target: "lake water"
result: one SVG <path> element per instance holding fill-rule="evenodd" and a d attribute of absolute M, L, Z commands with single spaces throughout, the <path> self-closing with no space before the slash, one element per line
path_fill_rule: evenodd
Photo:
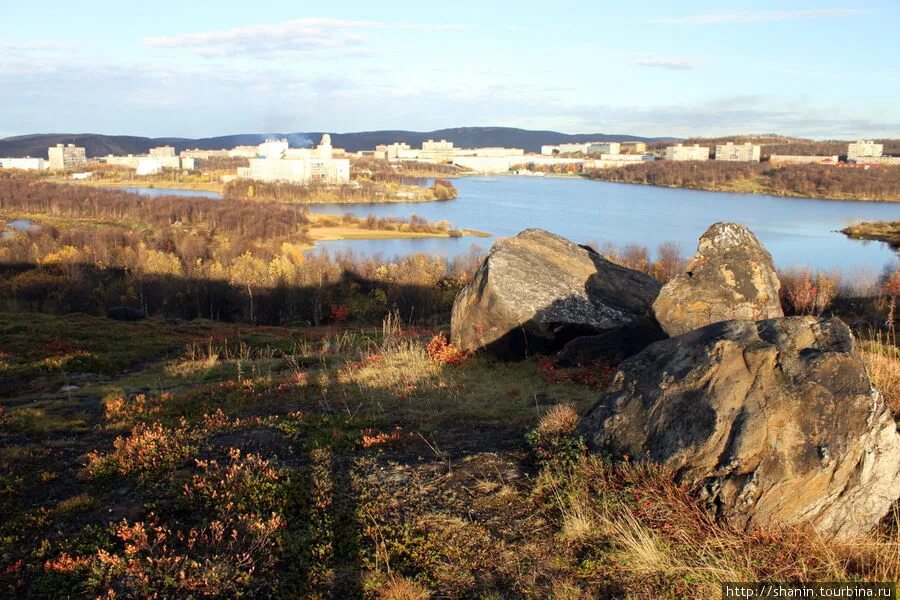
<path fill-rule="evenodd" d="M 163 188 L 122 187 L 105 187 L 101 189 L 130 192 L 149 197 L 158 197 L 175 195 L 189 197 L 201 197 L 217 199 L 221 199 L 222 195 L 217 192 L 198 190 L 167 189 Z"/>
<path fill-rule="evenodd" d="M 344 240 L 320 242 L 318 248 L 332 252 L 352 251 L 359 255 L 379 255 L 386 259 L 418 252 L 455 256 L 469 252 L 474 244 L 486 251 L 497 237 L 511 236 L 525 228 L 540 227 L 582 243 L 641 244 L 653 250 L 662 242 L 675 241 L 687 257 L 695 252 L 698 237 L 716 221 L 734 221 L 748 226 L 767 247 L 779 267 L 807 266 L 824 270 L 838 268 L 847 272 L 860 269 L 878 273 L 886 265 L 898 263 L 896 254 L 884 243 L 852 241 L 837 230 L 859 221 L 900 220 L 900 204 L 781 198 L 770 196 L 699 191 L 593 181 L 577 178 L 505 177 L 473 177 L 454 179 L 460 197 L 450 202 L 312 205 L 311 210 L 318 213 L 409 217 L 413 213 L 432 221 L 448 220 L 461 229 L 475 229 L 493 234 L 493 238 L 457 238 L 377 240 Z M 177 190 L 141 189 L 139 193 L 160 195 L 183 192 Z M 212 192 L 194 192 L 212 197 L 220 197 Z"/>

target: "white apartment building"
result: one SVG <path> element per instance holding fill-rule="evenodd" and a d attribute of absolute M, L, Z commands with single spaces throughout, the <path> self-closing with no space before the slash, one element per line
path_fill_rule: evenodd
<path fill-rule="evenodd" d="M 590 144 L 588 143 L 563 143 L 565 144 L 551 145 L 543 145 L 541 148 L 541 154 L 549 156 L 559 154 L 586 153 Z"/>
<path fill-rule="evenodd" d="M 136 175 L 145 175 L 158 173 L 165 169 L 184 170 L 193 170 L 195 167 L 195 159 L 186 157 L 181 157 L 174 155 L 129 155 L 125 156 L 119 156 L 109 155 L 100 160 L 108 164 L 136 170 Z"/>
<path fill-rule="evenodd" d="M 617 155 L 621 153 L 621 144 L 618 142 L 592 142 L 587 144 L 585 154 L 594 155 L 610 154 Z"/>
<path fill-rule="evenodd" d="M 87 162 L 85 148 L 76 146 L 73 144 L 58 144 L 55 146 L 48 148 L 49 167 L 54 170 L 74 170 L 84 166 Z"/>
<path fill-rule="evenodd" d="M 584 160 L 584 169 L 599 169 L 612 168 L 640 164 L 655 160 L 654 154 L 601 154 L 599 159 Z"/>
<path fill-rule="evenodd" d="M 825 156 L 811 155 L 786 155 L 772 154 L 769 159 L 770 164 L 827 164 L 836 165 L 838 162 L 838 155 Z"/>
<path fill-rule="evenodd" d="M 330 185 L 345 184 L 350 181 L 350 160 L 345 158 L 334 159 L 334 152 L 329 134 L 325 134 L 317 147 L 313 149 L 299 149 L 289 148 L 286 141 L 265 142 L 260 145 L 260 158 L 250 159 L 248 168 L 239 168 L 237 172 L 238 178 L 272 182 L 286 182 L 302 184 L 326 184 Z M 284 142 L 284 146 L 279 145 Z"/>
<path fill-rule="evenodd" d="M 620 142 L 620 152 L 623 152 L 637 154 L 645 154 L 647 151 L 647 145 L 645 142 L 634 141 L 630 142 Z"/>
<path fill-rule="evenodd" d="M 233 158 L 256 158 L 258 155 L 258 145 L 241 145 L 233 148 L 227 152 L 228 157 Z"/>
<path fill-rule="evenodd" d="M 401 151 L 410 151 L 411 149 L 410 144 L 400 142 L 389 144 L 376 146 L 374 154 L 374 157 L 390 161 L 394 161 L 398 160 Z"/>
<path fill-rule="evenodd" d="M 867 159 L 881 157 L 883 152 L 883 144 L 874 143 L 874 140 L 859 140 L 859 141 L 848 144 L 847 157 L 848 162 L 871 162 Z"/>
<path fill-rule="evenodd" d="M 32 170 L 44 170 L 49 168 L 49 164 L 47 160 L 40 158 L 24 157 L 26 158 L 0 158 L 0 168 L 9 169 Z"/>
<path fill-rule="evenodd" d="M 759 162 L 761 154 L 761 146 L 752 144 L 753 143 L 735 144 L 731 141 L 723 145 L 722 144 L 716 145 L 715 156 L 715 161 L 748 162 Z"/>
<path fill-rule="evenodd" d="M 709 159 L 709 148 L 700 146 L 697 143 L 692 146 L 685 146 L 679 143 L 673 146 L 666 147 L 664 156 L 666 160 L 677 161 L 704 161 Z"/>
<path fill-rule="evenodd" d="M 150 148 L 148 153 L 150 157 L 175 157 L 176 155 L 175 148 L 171 146 L 159 146 L 161 147 Z"/>
<path fill-rule="evenodd" d="M 229 150 L 224 149 L 218 150 L 202 150 L 194 148 L 196 149 L 184 150 L 179 153 L 182 158 L 189 158 L 202 160 L 206 160 L 212 158 L 225 158 L 229 157 Z"/>

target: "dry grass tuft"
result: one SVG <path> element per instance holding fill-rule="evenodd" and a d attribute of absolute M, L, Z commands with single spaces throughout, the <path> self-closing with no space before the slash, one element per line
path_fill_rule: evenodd
<path fill-rule="evenodd" d="M 431 593 L 425 588 L 414 581 L 405 577 L 393 576 L 378 592 L 378 597 L 384 600 L 426 600 L 431 597 Z"/>
<path fill-rule="evenodd" d="M 573 403 L 569 403 L 554 405 L 541 419 L 538 426 L 538 433 L 543 436 L 558 436 L 572 433 L 577 425 L 579 416 Z"/>
<path fill-rule="evenodd" d="M 890 338 L 877 335 L 874 339 L 862 342 L 862 356 L 872 381 L 882 394 L 895 415 L 900 414 L 900 350 Z"/>

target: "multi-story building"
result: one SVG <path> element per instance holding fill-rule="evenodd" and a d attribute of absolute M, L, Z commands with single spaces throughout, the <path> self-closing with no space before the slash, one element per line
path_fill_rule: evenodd
<path fill-rule="evenodd" d="M 48 148 L 49 165 L 52 170 L 74 170 L 84 166 L 87 162 L 85 148 L 76 146 L 73 144 L 58 144 L 55 146 Z"/>
<path fill-rule="evenodd" d="M 874 140 L 861 140 L 848 144 L 847 157 L 848 162 L 869 162 L 868 159 L 881 157 L 883 152 L 883 144 L 875 143 Z"/>
<path fill-rule="evenodd" d="M 136 175 L 145 175 L 158 173 L 165 169 L 184 170 L 193 170 L 195 167 L 195 159 L 187 157 L 181 157 L 173 155 L 130 155 L 120 156 L 109 155 L 99 159 L 109 165 L 114 165 L 136 170 Z"/>
<path fill-rule="evenodd" d="M 182 158 L 189 158 L 203 160 L 207 160 L 211 158 L 225 158 L 229 157 L 229 150 L 224 149 L 218 150 L 203 150 L 194 148 L 196 149 L 184 150 L 179 153 Z"/>
<path fill-rule="evenodd" d="M 761 147 L 752 143 L 736 144 L 730 141 L 725 144 L 716 145 L 715 156 L 715 161 L 752 162 L 759 162 L 761 154 Z"/>
<path fill-rule="evenodd" d="M 385 160 L 394 161 L 398 160 L 401 152 L 410 151 L 411 149 L 410 144 L 400 142 L 389 144 L 376 146 L 374 156 Z"/>
<path fill-rule="evenodd" d="M 289 148 L 285 140 L 283 149 L 276 141 L 264 149 L 262 144 L 260 150 L 260 158 L 249 159 L 249 167 L 237 169 L 238 178 L 272 182 L 281 181 L 302 184 L 326 184 L 330 185 L 345 184 L 350 181 L 350 160 L 345 158 L 334 158 L 334 149 L 331 143 L 330 135 L 325 134 L 317 147 L 312 149 L 307 148 L 299 149 Z"/>
<path fill-rule="evenodd" d="M 161 147 L 150 148 L 148 153 L 150 157 L 175 157 L 176 155 L 175 148 L 171 146 L 159 146 Z"/>
<path fill-rule="evenodd" d="M 258 145 L 240 145 L 228 150 L 227 155 L 231 158 L 256 158 L 258 155 Z"/>
<path fill-rule="evenodd" d="M 770 164 L 819 164 L 834 165 L 838 164 L 838 155 L 829 156 L 807 155 L 786 155 L 772 154 L 769 158 Z"/>
<path fill-rule="evenodd" d="M 620 153 L 633 154 L 645 154 L 647 151 L 647 144 L 644 142 L 633 141 L 631 142 L 620 142 Z"/>
<path fill-rule="evenodd" d="M 617 142 L 591 142 L 586 145 L 585 154 L 591 155 L 612 154 L 618 155 L 621 150 L 621 144 Z"/>
<path fill-rule="evenodd" d="M 599 159 L 587 160 L 584 163 L 584 169 L 597 169 L 612 168 L 640 164 L 655 160 L 654 154 L 601 154 Z"/>
<path fill-rule="evenodd" d="M 677 161 L 704 161 L 709 159 L 709 148 L 695 144 L 692 146 L 685 146 L 679 143 L 673 146 L 666 147 L 664 156 L 666 160 Z"/>
<path fill-rule="evenodd" d="M 47 160 L 40 158 L 24 157 L 26 158 L 0 158 L 0 168 L 9 169 L 32 170 L 44 170 L 49 168 L 49 164 Z"/>
<path fill-rule="evenodd" d="M 543 145 L 541 148 L 541 154 L 548 156 L 563 154 L 574 154 L 579 153 L 586 154 L 592 142 L 585 143 L 567 143 L 555 145 Z"/>
<path fill-rule="evenodd" d="M 865 165 L 896 166 L 900 166 L 900 156 L 896 156 L 880 155 L 882 156 L 862 157 L 857 157 L 856 164 Z"/>

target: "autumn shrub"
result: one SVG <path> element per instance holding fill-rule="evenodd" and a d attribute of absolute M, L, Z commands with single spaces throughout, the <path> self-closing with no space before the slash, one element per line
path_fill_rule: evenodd
<path fill-rule="evenodd" d="M 781 283 L 781 298 L 783 307 L 790 313 L 798 315 L 821 315 L 826 312 L 838 294 L 841 282 L 838 274 L 813 273 L 807 269 L 798 272 L 794 271 L 778 273 Z"/>
<path fill-rule="evenodd" d="M 167 428 L 157 422 L 152 424 L 139 423 L 133 427 L 127 436 L 118 436 L 113 443 L 113 451 L 104 455 L 94 452 L 88 453 L 86 469 L 88 476 L 97 477 L 116 473 L 121 475 L 136 474 L 146 477 L 172 470 L 184 464 L 189 457 L 197 452 L 196 434 L 188 429 L 184 420 L 175 428 Z"/>
<path fill-rule="evenodd" d="M 568 468 L 574 465 L 587 449 L 583 437 L 576 432 L 579 416 L 572 403 L 554 405 L 541 419 L 537 427 L 527 433 L 526 438 L 538 461 L 543 464 L 551 464 L 555 466 Z"/>
<path fill-rule="evenodd" d="M 116 530 L 123 547 L 122 552 L 115 554 L 101 550 L 97 553 L 97 562 L 105 567 L 107 590 L 121 590 L 125 597 L 163 598 L 170 597 L 234 597 L 244 595 L 256 580 L 264 587 L 265 575 L 278 561 L 278 533 L 284 526 L 283 518 L 274 515 L 265 519 L 242 518 L 231 524 L 216 520 L 205 526 L 193 528 L 186 531 L 174 530 L 153 520 L 130 524 L 123 521 Z"/>
<path fill-rule="evenodd" d="M 433 361 L 447 365 L 459 365 L 466 361 L 470 355 L 470 353 L 449 342 L 444 334 L 436 334 L 429 342 L 426 348 L 429 357 Z"/>
<path fill-rule="evenodd" d="M 196 466 L 201 472 L 193 476 L 192 481 L 184 486 L 184 497 L 190 502 L 210 510 L 220 518 L 232 518 L 238 515 L 252 515 L 258 517 L 266 517 L 272 514 L 280 514 L 284 509 L 287 501 L 285 493 L 287 479 L 285 474 L 278 471 L 271 462 L 254 454 L 243 454 L 238 448 L 230 448 L 228 463 L 224 465 L 215 460 L 196 460 Z"/>

